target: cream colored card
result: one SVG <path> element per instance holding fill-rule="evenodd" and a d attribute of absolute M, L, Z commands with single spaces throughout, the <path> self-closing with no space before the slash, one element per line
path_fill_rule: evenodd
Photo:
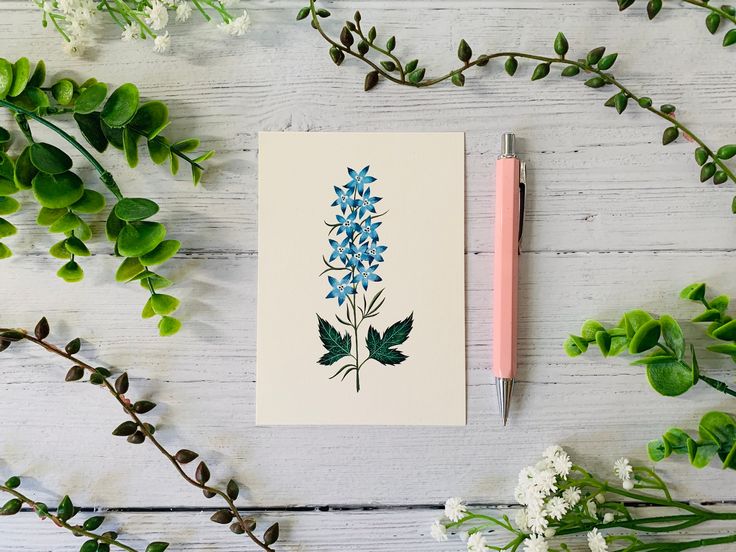
<path fill-rule="evenodd" d="M 464 425 L 466 417 L 464 286 L 464 134 L 458 133 L 266 133 L 259 136 L 259 253 L 257 351 L 257 424 Z"/>

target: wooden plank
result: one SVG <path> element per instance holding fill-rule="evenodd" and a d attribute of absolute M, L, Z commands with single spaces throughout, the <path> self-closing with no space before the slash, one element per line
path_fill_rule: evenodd
<path fill-rule="evenodd" d="M 415 552 L 460 550 L 466 548 L 454 534 L 447 543 L 436 543 L 430 538 L 429 529 L 433 519 L 442 513 L 437 509 L 398 509 L 397 510 L 308 512 L 274 512 L 264 516 L 256 515 L 259 526 L 265 527 L 276 520 L 280 523 L 281 535 L 277 548 L 280 552 L 334 552 L 355 551 L 378 552 Z M 137 513 L 115 512 L 109 515 L 110 527 L 121 526 L 121 541 L 143 550 L 146 544 L 155 540 L 171 541 L 171 550 L 182 551 L 231 552 L 236 549 L 256 550 L 253 546 L 243 545 L 242 537 L 231 534 L 226 527 L 217 526 L 209 521 L 210 512 L 177 512 Z M 76 552 L 83 541 L 61 531 L 48 522 L 42 523 L 31 512 L 0 520 L 5 549 L 17 552 Z M 736 530 L 732 523 L 712 524 L 689 530 L 681 536 L 652 536 L 647 538 L 657 542 L 671 542 L 678 539 L 689 540 L 733 534 Z M 582 536 L 574 536 L 565 539 L 575 552 L 589 551 Z M 643 508 L 636 511 L 639 516 L 663 514 L 662 509 Z M 713 552 L 726 552 L 733 549 L 728 545 L 707 548 Z M 489 536 L 492 544 L 502 544 L 503 534 Z M 492 515 L 511 513 L 508 509 L 483 511 Z"/>

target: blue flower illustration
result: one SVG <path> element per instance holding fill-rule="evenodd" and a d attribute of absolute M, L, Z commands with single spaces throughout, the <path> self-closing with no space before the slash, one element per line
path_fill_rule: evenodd
<path fill-rule="evenodd" d="M 384 261 L 382 254 L 387 250 L 387 246 L 381 245 L 374 241 L 371 245 L 367 247 L 367 254 L 371 262 L 379 263 Z"/>
<path fill-rule="evenodd" d="M 348 261 L 347 265 L 351 267 L 356 267 L 361 266 L 364 261 L 369 261 L 368 244 L 359 245 L 355 243 L 351 245 L 350 253 L 350 257 Z"/>
<path fill-rule="evenodd" d="M 331 261 L 338 259 L 345 264 L 348 264 L 348 255 L 350 254 L 352 245 L 349 236 L 342 241 L 343 242 L 338 242 L 334 240 L 330 239 L 329 242 L 333 249 L 329 259 Z"/>
<path fill-rule="evenodd" d="M 360 225 L 356 222 L 357 212 L 358 211 L 354 211 L 346 217 L 340 215 L 336 215 L 337 221 L 340 225 L 338 229 L 337 234 L 346 233 L 349 238 L 352 238 L 354 233 L 360 230 Z"/>
<path fill-rule="evenodd" d="M 348 173 L 351 179 L 345 186 L 347 190 L 349 190 L 352 195 L 357 189 L 357 193 L 362 196 L 364 192 L 364 185 L 377 181 L 374 177 L 367 175 L 370 166 L 366 166 L 358 173 L 353 169 L 348 167 Z"/>
<path fill-rule="evenodd" d="M 363 266 L 359 266 L 354 278 L 353 279 L 353 283 L 358 284 L 363 286 L 364 290 L 367 290 L 370 281 L 375 281 L 377 282 L 383 279 L 374 272 L 378 267 L 377 265 L 373 265 L 369 266 L 365 265 Z"/>
<path fill-rule="evenodd" d="M 376 213 L 375 204 L 383 198 L 377 197 L 371 197 L 371 193 L 370 188 L 366 188 L 364 193 L 361 198 L 356 199 L 354 205 L 358 209 L 358 213 L 359 217 L 363 217 L 365 215 L 369 213 Z"/>
<path fill-rule="evenodd" d="M 339 206 L 342 212 L 345 213 L 348 208 L 351 208 L 356 205 L 356 201 L 351 197 L 352 193 L 351 191 L 335 186 L 333 187 L 338 198 L 330 205 L 335 206 Z"/>
<path fill-rule="evenodd" d="M 325 298 L 337 298 L 339 306 L 343 304 L 348 295 L 352 295 L 356 293 L 355 287 L 351 283 L 351 275 L 349 274 L 340 280 L 328 275 L 329 284 L 332 286 L 332 289 Z"/>
<path fill-rule="evenodd" d="M 371 217 L 367 217 L 361 224 L 359 228 L 360 233 L 359 238 L 361 243 L 368 240 L 378 241 L 379 239 L 377 232 L 377 228 L 383 223 L 379 222 L 373 222 Z"/>

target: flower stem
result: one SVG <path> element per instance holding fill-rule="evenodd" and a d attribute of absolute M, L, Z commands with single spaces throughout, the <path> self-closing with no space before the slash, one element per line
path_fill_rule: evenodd
<path fill-rule="evenodd" d="M 98 173 L 100 179 L 103 183 L 118 200 L 122 199 L 123 195 L 112 174 L 105 169 L 89 151 L 83 146 L 71 135 L 53 123 L 31 111 L 30 111 L 7 100 L 0 100 L 0 107 L 4 107 L 16 113 L 33 120 L 47 127 L 60 136 L 81 153 L 84 158 L 93 166 Z"/>
<path fill-rule="evenodd" d="M 86 530 L 81 526 L 77 525 L 73 526 L 58 516 L 47 512 L 43 517 L 51 520 L 56 526 L 64 528 L 76 536 L 84 536 L 109 545 L 119 548 L 128 552 L 137 552 L 137 550 L 105 535 L 99 534 Z M 0 484 L 0 491 L 12 495 L 35 511 L 37 511 L 37 503 L 28 497 L 16 490 Z"/>
<path fill-rule="evenodd" d="M 198 481 L 189 476 L 184 470 L 173 454 L 164 447 L 138 416 L 130 402 L 117 392 L 114 386 L 107 377 L 102 376 L 102 384 L 120 405 L 129 417 L 136 423 L 138 431 L 142 432 L 161 454 L 171 463 L 182 478 L 191 485 L 209 493 L 221 497 L 227 504 L 230 511 L 240 524 L 249 538 L 264 551 L 275 552 L 272 548 L 260 540 L 249 528 L 246 520 L 238 509 L 234 502 L 225 491 Z M 44 340 L 35 337 L 20 329 L 0 328 L 0 333 L 9 332 L 19 332 L 24 339 L 74 363 L 88 372 L 100 375 L 96 368 L 50 343 Z"/>

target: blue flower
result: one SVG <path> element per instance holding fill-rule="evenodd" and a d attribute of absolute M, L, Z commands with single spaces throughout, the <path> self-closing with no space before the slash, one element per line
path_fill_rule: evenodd
<path fill-rule="evenodd" d="M 337 234 L 345 233 L 350 238 L 352 238 L 353 234 L 359 230 L 360 230 L 360 226 L 356 223 L 357 211 L 354 211 L 346 217 L 340 215 L 336 215 L 336 219 L 340 225 L 338 229 Z"/>
<path fill-rule="evenodd" d="M 361 266 L 363 261 L 370 261 L 370 257 L 368 253 L 368 244 L 359 245 L 357 244 L 352 244 L 350 250 L 351 256 L 349 260 L 348 265 L 353 267 L 357 267 Z"/>
<path fill-rule="evenodd" d="M 382 280 L 381 277 L 375 274 L 375 270 L 379 267 L 377 265 L 365 266 L 365 265 L 359 267 L 358 271 L 353 279 L 353 283 L 362 284 L 364 290 L 367 290 L 370 281 L 375 281 L 377 282 Z"/>
<path fill-rule="evenodd" d="M 356 199 L 353 205 L 358 208 L 358 213 L 361 218 L 367 213 L 376 213 L 375 204 L 383 198 L 378 197 L 371 197 L 370 193 L 370 188 L 366 188 L 362 198 Z"/>
<path fill-rule="evenodd" d="M 368 240 L 379 241 L 378 235 L 376 229 L 383 223 L 379 222 L 372 222 L 372 218 L 370 216 L 361 223 L 362 224 L 359 228 L 360 234 L 360 241 L 361 243 Z"/>
<path fill-rule="evenodd" d="M 352 207 L 356 204 L 356 200 L 351 197 L 352 192 L 336 186 L 333 187 L 338 198 L 330 205 L 335 206 L 339 206 L 342 212 L 345 213 L 347 209 Z"/>
<path fill-rule="evenodd" d="M 363 195 L 365 184 L 369 184 L 377 180 L 373 177 L 367 175 L 370 166 L 365 166 L 358 174 L 353 168 L 348 168 L 348 173 L 351 179 L 345 186 L 351 193 L 355 193 L 356 188 L 359 195 Z"/>
<path fill-rule="evenodd" d="M 347 259 L 350 252 L 351 248 L 350 238 L 346 238 L 342 242 L 338 242 L 334 240 L 330 239 L 329 242 L 333 249 L 333 250 L 329 258 L 330 261 L 333 261 L 338 258 L 342 262 L 347 264 Z"/>
<path fill-rule="evenodd" d="M 332 286 L 332 289 L 326 297 L 327 298 L 337 298 L 339 306 L 343 304 L 348 295 L 351 295 L 356 293 L 355 287 L 350 283 L 351 275 L 349 274 L 340 280 L 328 275 L 329 284 Z"/>
<path fill-rule="evenodd" d="M 380 245 L 374 241 L 371 245 L 367 247 L 367 254 L 371 262 L 383 262 L 384 260 L 382 254 L 387 250 L 387 246 Z"/>

